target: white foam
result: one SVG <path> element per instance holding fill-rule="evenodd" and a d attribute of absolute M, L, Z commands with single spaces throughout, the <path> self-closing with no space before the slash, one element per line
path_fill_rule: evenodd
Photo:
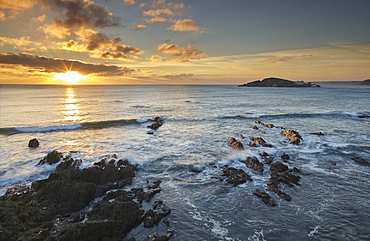
<path fill-rule="evenodd" d="M 149 119 L 136 119 L 136 122 L 140 123 L 144 123 L 149 121 Z"/>
<path fill-rule="evenodd" d="M 65 125 L 52 126 L 38 127 L 21 127 L 13 128 L 18 131 L 27 133 L 42 132 L 60 131 L 67 130 L 74 130 L 79 129 L 83 126 L 81 124 L 75 123 L 77 124 Z"/>
<path fill-rule="evenodd" d="M 308 237 L 312 237 L 314 234 L 318 233 L 319 228 L 320 228 L 322 227 L 318 225 L 318 226 L 315 227 L 308 235 Z"/>
<path fill-rule="evenodd" d="M 247 115 L 241 115 L 239 116 L 243 118 L 254 119 L 259 118 L 263 115 L 260 114 L 256 114 L 252 115 L 253 114 L 249 114 Z"/>

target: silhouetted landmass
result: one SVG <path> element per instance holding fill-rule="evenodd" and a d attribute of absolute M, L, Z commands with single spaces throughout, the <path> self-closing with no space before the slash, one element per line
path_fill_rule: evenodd
<path fill-rule="evenodd" d="M 310 82 L 307 83 L 302 81 L 293 81 L 279 78 L 271 77 L 270 78 L 266 78 L 261 81 L 261 80 L 254 81 L 246 83 L 246 84 L 240 85 L 237 87 L 321 87 L 320 85 L 314 84 Z"/>
<path fill-rule="evenodd" d="M 370 85 L 370 79 L 367 79 L 363 81 L 359 84 L 362 85 Z"/>

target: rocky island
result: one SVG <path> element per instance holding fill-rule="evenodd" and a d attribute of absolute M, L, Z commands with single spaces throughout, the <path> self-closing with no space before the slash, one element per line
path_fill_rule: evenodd
<path fill-rule="evenodd" d="M 370 79 L 367 79 L 363 81 L 359 84 L 362 85 L 370 85 Z"/>
<path fill-rule="evenodd" d="M 262 80 L 253 81 L 242 85 L 238 85 L 238 87 L 320 87 L 322 86 L 309 82 L 308 83 L 301 81 L 293 81 L 279 78 L 271 77 L 270 78 L 266 78 L 261 81 Z"/>

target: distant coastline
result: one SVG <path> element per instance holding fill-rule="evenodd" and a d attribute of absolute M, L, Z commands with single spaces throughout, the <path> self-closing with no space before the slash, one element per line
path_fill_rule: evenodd
<path fill-rule="evenodd" d="M 262 80 L 258 80 L 246 83 L 247 84 L 238 85 L 238 87 L 321 87 L 320 85 L 309 82 L 297 81 L 293 81 L 279 78 L 271 77 L 270 78 L 266 78 Z"/>

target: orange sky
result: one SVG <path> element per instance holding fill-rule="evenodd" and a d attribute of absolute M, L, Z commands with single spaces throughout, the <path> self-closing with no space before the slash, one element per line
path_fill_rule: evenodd
<path fill-rule="evenodd" d="M 370 7 L 370 2 L 363 0 L 350 1 L 338 0 L 334 6 L 327 2 L 303 0 L 299 2 L 288 0 L 278 4 L 274 1 L 237 1 L 205 0 L 201 1 L 133 0 L 96 1 L 86 0 L 0 0 L 0 84 L 215 84 L 240 84 L 254 80 L 273 76 L 293 80 L 314 81 L 361 81 L 370 77 L 370 17 L 367 11 Z M 73 70 L 75 74 L 59 75 Z"/>

